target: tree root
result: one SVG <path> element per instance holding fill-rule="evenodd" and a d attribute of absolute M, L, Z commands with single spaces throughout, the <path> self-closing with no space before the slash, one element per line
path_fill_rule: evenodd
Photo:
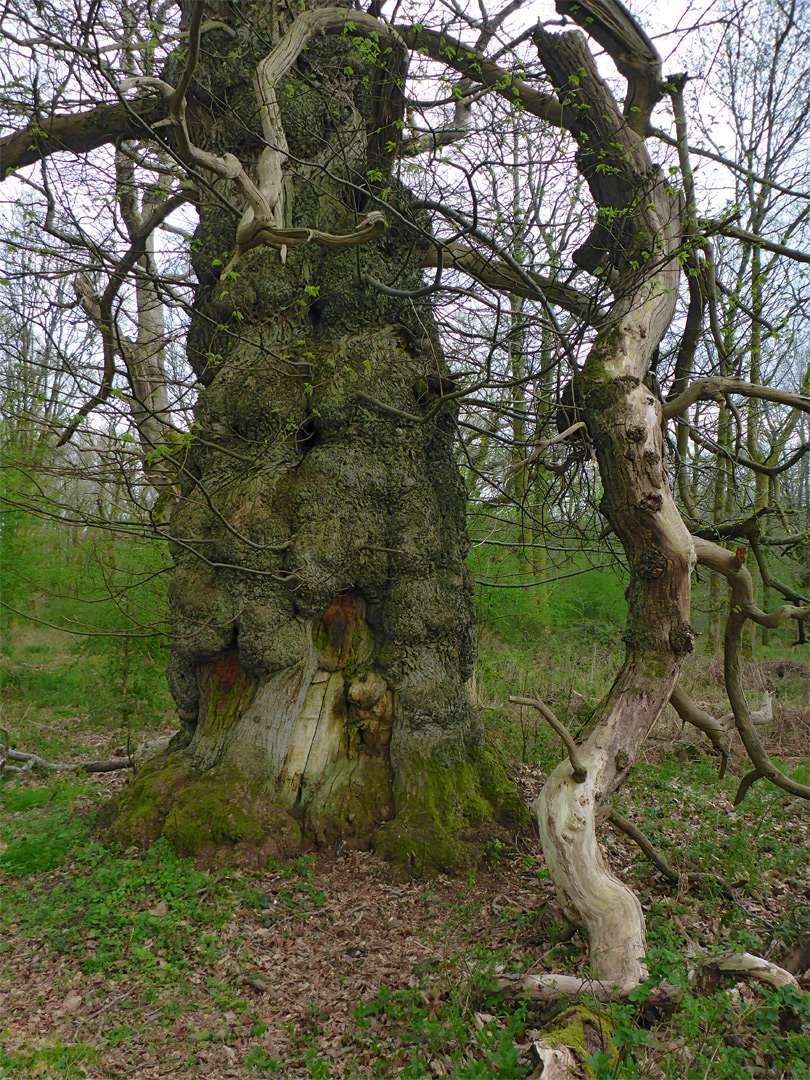
<path fill-rule="evenodd" d="M 626 1002 L 630 1000 L 629 995 L 643 985 L 644 981 L 629 985 L 607 984 L 596 979 L 549 973 L 536 975 L 501 976 L 496 980 L 498 991 L 508 999 L 526 998 L 545 1006 L 551 1006 L 563 999 L 592 999 L 602 1002 Z M 669 984 L 661 984 L 651 988 L 645 1001 L 660 1008 L 674 1010 L 680 1002 L 683 988 Z"/>
<path fill-rule="evenodd" d="M 581 1076 L 580 1067 L 582 1056 L 593 1048 L 585 1046 L 584 1039 L 601 1042 L 601 1050 L 611 1052 L 611 1024 L 608 1016 L 603 1018 L 588 1004 L 593 1002 L 642 1003 L 668 1015 L 675 1013 L 682 1004 L 685 992 L 682 986 L 670 984 L 649 984 L 643 979 L 634 984 L 617 985 L 593 978 L 548 973 L 523 975 L 502 975 L 496 981 L 498 991 L 509 1001 L 529 1000 L 544 1010 L 553 1010 L 563 999 L 573 1005 L 555 1018 L 544 1032 L 547 1037 L 533 1044 L 531 1052 L 535 1064 L 543 1066 L 542 1076 L 562 1080 Z M 776 988 L 788 986 L 798 989 L 798 982 L 790 972 L 778 965 L 752 954 L 727 951 L 702 959 L 690 974 L 690 984 L 695 995 L 706 995 L 714 992 L 722 975 L 755 980 Z"/>
<path fill-rule="evenodd" d="M 548 974 L 502 975 L 496 980 L 498 991 L 510 1000 L 525 998 L 545 1006 L 552 1006 L 562 999 L 592 999 L 602 1002 L 627 1002 L 638 989 L 645 986 L 644 979 L 633 985 L 614 985 L 592 978 L 581 978 L 569 975 L 546 973 Z M 753 954 L 725 951 L 702 959 L 690 976 L 690 983 L 700 991 L 712 973 L 736 976 L 742 979 L 752 979 L 777 988 L 789 986 L 799 989 L 799 985 L 793 974 L 776 964 Z M 663 983 L 649 987 L 644 997 L 645 1003 L 665 1010 L 676 1010 L 684 994 L 681 986 Z"/>

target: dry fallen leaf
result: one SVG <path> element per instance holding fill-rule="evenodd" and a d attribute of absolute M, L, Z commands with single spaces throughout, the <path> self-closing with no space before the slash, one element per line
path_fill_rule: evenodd
<path fill-rule="evenodd" d="M 73 1013 L 78 1010 L 83 1001 L 83 997 L 74 990 L 71 990 L 65 998 L 62 1004 L 62 1009 L 68 1013 Z"/>

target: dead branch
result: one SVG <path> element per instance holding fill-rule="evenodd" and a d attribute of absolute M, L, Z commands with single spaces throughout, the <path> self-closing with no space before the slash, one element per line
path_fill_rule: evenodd
<path fill-rule="evenodd" d="M 319 33 L 340 34 L 349 28 L 364 36 L 377 35 L 377 39 L 391 47 L 404 45 L 396 31 L 365 13 L 336 8 L 325 8 L 300 14 L 288 32 L 257 68 L 256 85 L 266 146 L 259 161 L 257 184 L 236 156 L 227 152 L 221 157 L 197 147 L 191 140 L 187 125 L 185 90 L 189 83 L 196 55 L 193 33 L 187 66 L 177 89 L 159 78 L 138 76 L 124 80 L 119 87 L 121 92 L 135 88 L 156 89 L 164 96 L 178 148 L 178 155 L 183 164 L 233 182 L 245 200 L 246 209 L 237 231 L 237 255 L 260 245 L 278 247 L 284 257 L 287 246 L 311 243 L 337 249 L 363 244 L 380 236 L 387 228 L 387 223 L 380 211 L 371 211 L 350 234 L 334 234 L 308 228 L 285 228 L 284 189 L 281 166 L 287 155 L 287 145 L 280 119 L 274 86 L 292 67 L 310 40 Z"/>
<path fill-rule="evenodd" d="M 623 109 L 623 113 L 629 127 L 642 137 L 646 134 L 652 110 L 663 95 L 662 62 L 660 54 L 639 24 L 621 4 L 607 0 L 557 0 L 556 9 L 560 14 L 568 16 L 580 26 L 607 51 L 620 73 L 627 79 L 628 90 Z"/>
<path fill-rule="evenodd" d="M 565 745 L 571 764 L 574 779 L 579 783 L 583 783 L 587 778 L 588 773 L 579 756 L 577 745 L 565 726 L 558 720 L 553 712 L 539 699 L 515 696 L 510 696 L 509 701 L 513 703 L 536 708 L 559 736 Z"/>
<path fill-rule="evenodd" d="M 101 760 L 78 763 L 70 763 L 50 762 L 37 754 L 11 749 L 9 743 L 9 732 L 5 729 L 0 729 L 4 737 L 3 743 L 0 749 L 0 774 L 7 772 L 21 773 L 37 768 L 51 771 L 97 773 L 116 771 L 135 767 L 135 763 L 130 755 L 106 760 Z M 8 761 L 23 762 L 22 766 L 7 765 Z"/>
<path fill-rule="evenodd" d="M 753 588 L 751 576 L 745 565 L 741 565 L 736 555 L 705 539 L 693 537 L 698 562 L 724 575 L 731 586 L 729 609 L 724 640 L 724 664 L 725 682 L 737 729 L 757 775 L 749 774 L 738 791 L 738 799 L 743 797 L 752 783 L 762 775 L 781 789 L 805 799 L 810 799 L 810 787 L 794 780 L 783 772 L 772 762 L 759 737 L 743 692 L 741 674 L 742 636 L 747 619 L 766 627 L 774 629 L 789 618 L 800 620 L 810 616 L 810 607 L 799 607 L 788 604 L 766 614 L 753 601 Z"/>

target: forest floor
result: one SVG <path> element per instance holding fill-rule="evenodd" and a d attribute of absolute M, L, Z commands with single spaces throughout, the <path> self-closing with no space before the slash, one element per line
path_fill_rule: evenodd
<path fill-rule="evenodd" d="M 534 834 L 483 851 L 480 865 L 465 877 L 404 881 L 371 854 L 347 850 L 314 852 L 261 873 L 203 872 L 160 843 L 145 853 L 106 851 L 94 837 L 94 810 L 126 781 L 122 775 L 31 774 L 0 780 L 0 1077 L 172 1080 L 266 1077 L 361 1080 L 392 1077 L 517 1078 L 531 1074 L 530 1046 L 546 1016 L 529 1003 L 506 1003 L 494 987 L 498 972 L 587 972 L 587 948 L 578 935 L 568 936 Z M 807 890 L 808 817 L 805 810 L 772 788 L 757 783 L 738 809 L 730 802 L 745 766 L 739 746 L 723 781 L 699 734 L 663 719 L 647 744 L 644 761 L 615 802 L 618 809 L 641 827 L 676 869 L 710 874 L 701 883 L 670 884 L 624 835 L 605 825 L 603 837 L 611 868 L 637 890 L 648 918 L 651 966 L 657 978 L 686 982 L 686 967 L 698 955 L 724 948 L 747 949 L 791 966 L 810 991 L 809 959 L 800 949 L 810 930 Z M 683 1009 L 670 1018 L 631 1008 L 608 1010 L 620 1056 L 596 1075 L 618 1077 L 798 1080 L 810 1076 L 810 997 L 803 995 L 796 1030 L 782 1029 L 786 1002 L 771 990 L 727 985 L 702 999 L 686 989 Z M 806 768 L 810 708 L 779 702 L 765 742 L 786 769 Z M 120 749 L 116 732 L 87 732 L 79 718 L 58 720 L 63 761 L 107 758 Z M 514 762 L 515 780 L 527 801 L 533 802 L 545 777 L 539 764 Z M 5 723 L 23 732 L 24 702 L 7 699 Z M 18 749 L 54 752 L 55 740 L 44 738 L 42 748 L 16 738 Z M 760 670 L 760 682 L 785 676 Z M 33 723 L 42 728 L 48 717 L 41 709 Z M 170 733 L 150 730 L 146 742 Z"/>

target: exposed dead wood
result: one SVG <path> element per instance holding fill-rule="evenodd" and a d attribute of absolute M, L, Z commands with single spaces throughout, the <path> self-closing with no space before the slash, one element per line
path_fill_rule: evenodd
<path fill-rule="evenodd" d="M 602 1002 L 627 1002 L 638 989 L 645 985 L 643 980 L 633 985 L 617 985 L 598 980 L 558 974 L 530 974 L 513 976 L 503 975 L 496 979 L 498 991 L 511 1000 L 525 998 L 549 1007 L 564 998 L 575 999 L 591 999 Z M 787 986 L 799 988 L 796 978 L 787 969 L 753 954 L 726 951 L 702 959 L 690 976 L 691 984 L 699 988 L 709 969 L 725 975 L 762 982 L 776 988 Z M 645 989 L 644 1000 L 649 1005 L 667 1010 L 677 1010 L 684 992 L 680 986 L 663 983 Z"/>
<path fill-rule="evenodd" d="M 565 1080 L 575 1074 L 578 1069 L 577 1060 L 570 1048 L 566 1046 L 559 1046 L 553 1047 L 543 1042 L 536 1042 L 532 1044 L 530 1053 L 534 1064 L 539 1067 L 541 1076 L 546 1080 Z"/>
<path fill-rule="evenodd" d="M 689 622 L 692 543 L 675 505 L 665 468 L 660 403 L 644 382 L 654 353 L 674 314 L 679 274 L 677 251 L 682 233 L 681 204 L 652 163 L 642 140 L 630 129 L 579 31 L 555 36 L 538 27 L 532 35 L 541 61 L 563 103 L 565 124 L 578 143 L 577 162 L 598 207 L 607 210 L 574 258 L 578 265 L 597 274 L 608 274 L 615 291 L 611 330 L 598 333 L 580 378 L 583 407 L 595 449 L 605 493 L 602 506 L 628 557 L 632 577 L 625 663 L 599 709 L 592 732 L 576 752 L 587 779 L 578 783 L 566 761 L 551 774 L 538 799 L 538 820 L 544 855 L 566 918 L 587 930 L 592 966 L 605 985 L 636 986 L 645 978 L 646 930 L 641 906 L 635 892 L 609 871 L 596 838 L 597 814 L 633 768 L 647 735 L 666 704 L 693 640 Z"/>
<path fill-rule="evenodd" d="M 15 750 L 10 747 L 9 732 L 5 729 L 0 729 L 3 739 L 0 749 L 0 776 L 4 773 L 24 773 L 36 768 L 50 771 L 67 772 L 101 773 L 136 767 L 131 755 L 104 760 L 75 763 L 51 762 L 36 754 Z M 24 764 L 18 765 L 11 765 L 7 762 L 19 762 Z"/>
<path fill-rule="evenodd" d="M 692 981 L 699 982 L 705 972 L 711 968 L 722 974 L 735 976 L 744 979 L 751 979 L 778 988 L 789 986 L 799 989 L 799 985 L 794 975 L 779 965 L 750 953 L 736 953 L 729 950 L 703 959 L 698 966 Z"/>
<path fill-rule="evenodd" d="M 581 999 L 588 998 L 606 1002 L 610 1001 L 625 1002 L 630 1000 L 630 994 L 644 983 L 623 986 L 606 983 L 598 980 L 558 974 L 499 976 L 496 981 L 498 991 L 508 998 L 513 999 L 527 998 L 543 1005 L 553 1005 L 563 998 Z M 668 984 L 661 984 L 650 988 L 645 1000 L 654 1006 L 672 1009 L 676 1008 L 682 997 L 682 988 Z"/>
<path fill-rule="evenodd" d="M 288 246 L 313 243 L 328 248 L 339 249 L 363 244 L 382 235 L 388 227 L 384 214 L 372 210 L 350 234 L 334 234 L 317 229 L 286 226 L 282 166 L 288 151 L 275 93 L 275 84 L 290 70 L 309 41 L 318 34 L 339 34 L 351 30 L 364 36 L 374 35 L 389 48 L 404 54 L 405 46 L 396 31 L 365 13 L 338 8 L 323 8 L 301 13 L 281 41 L 258 65 L 255 84 L 266 145 L 259 162 L 257 184 L 241 161 L 232 152 L 219 156 L 197 146 L 191 141 L 186 118 L 186 89 L 190 82 L 199 46 L 201 10 L 200 5 L 193 10 L 187 66 L 177 88 L 158 78 L 137 76 L 124 80 L 119 87 L 122 92 L 136 87 L 158 90 L 164 97 L 178 148 L 178 155 L 184 164 L 233 182 L 247 206 L 237 230 L 237 255 L 263 244 L 281 249 L 283 259 Z M 222 273 L 227 274 L 232 262 Z"/>

